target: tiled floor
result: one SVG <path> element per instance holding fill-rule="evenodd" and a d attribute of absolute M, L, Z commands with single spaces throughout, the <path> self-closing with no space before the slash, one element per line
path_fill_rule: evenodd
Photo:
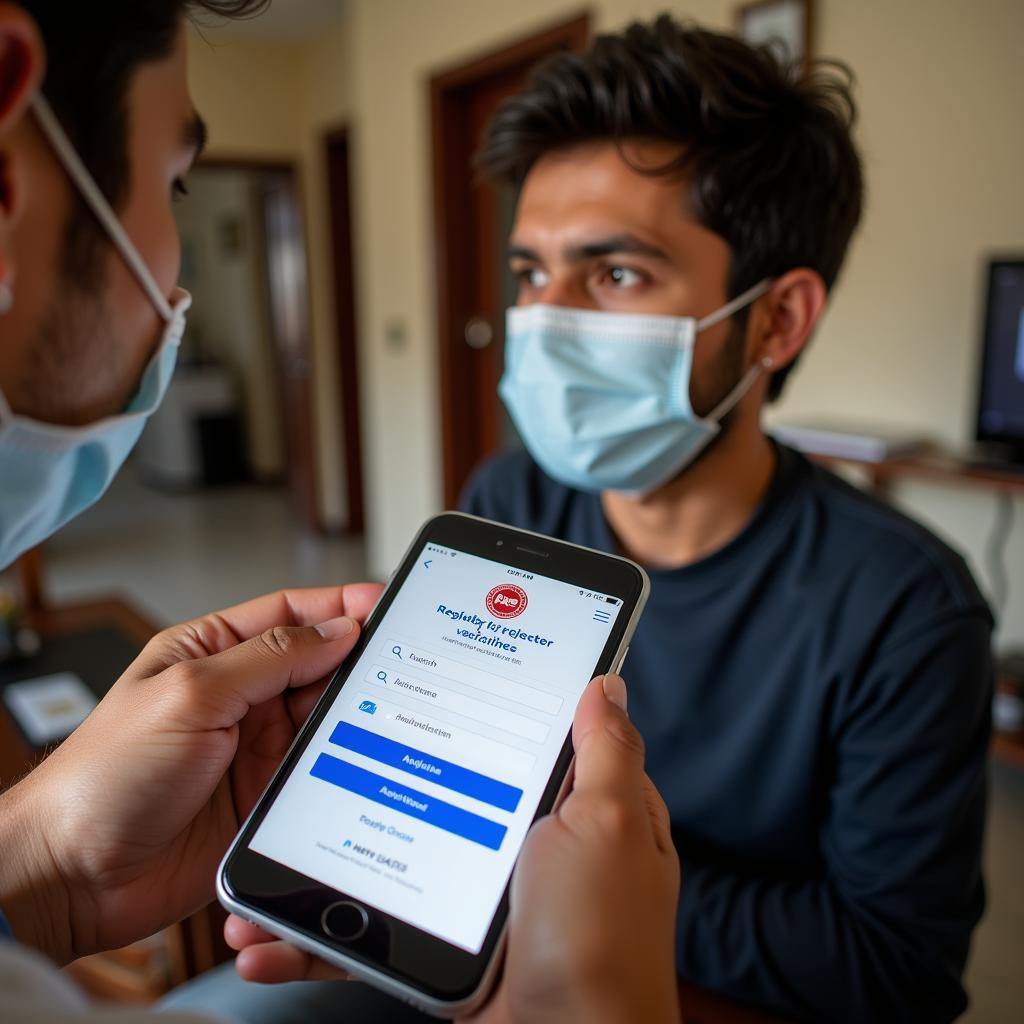
<path fill-rule="evenodd" d="M 280 587 L 353 581 L 364 578 L 363 549 L 358 540 L 329 540 L 308 535 L 295 521 L 284 493 L 252 486 L 190 496 L 161 494 L 141 486 L 128 471 L 118 481 L 108 496 L 47 546 L 49 593 L 59 600 L 119 591 L 160 624 L 173 623 Z M 999 764 L 993 766 L 993 787 L 986 858 L 990 908 L 977 934 L 967 977 L 973 1005 L 963 1020 L 969 1024 L 1021 1024 L 1024 1020 L 1024 771 Z"/>
<path fill-rule="evenodd" d="M 331 539 L 311 534 L 298 523 L 284 491 L 254 486 L 241 486 L 188 495 L 158 492 L 138 483 L 129 466 L 102 500 L 47 543 L 45 560 L 48 592 L 56 600 L 70 600 L 115 592 L 128 598 L 159 626 L 169 625 L 287 586 L 310 586 L 359 581 L 366 577 L 362 539 Z"/>

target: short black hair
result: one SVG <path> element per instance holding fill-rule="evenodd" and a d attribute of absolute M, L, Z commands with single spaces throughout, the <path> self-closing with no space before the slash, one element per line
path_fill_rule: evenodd
<path fill-rule="evenodd" d="M 520 186 L 534 163 L 549 152 L 594 141 L 659 140 L 679 145 L 679 157 L 644 172 L 687 179 L 690 205 L 696 220 L 723 238 L 730 247 L 729 298 L 761 281 L 800 266 L 813 268 L 831 289 L 861 214 L 864 189 L 861 162 L 851 134 L 856 118 L 852 71 L 839 61 L 815 61 L 806 66 L 782 60 L 774 47 L 754 47 L 733 36 L 705 30 L 663 15 L 650 23 L 633 23 L 620 34 L 599 35 L 586 52 L 555 54 L 533 69 L 525 89 L 499 106 L 486 131 L 476 164 L 486 176 Z M 768 399 L 776 399 L 792 365 L 773 373 Z M 746 315 L 737 314 L 738 326 L 745 326 Z"/>
<path fill-rule="evenodd" d="M 74 146 L 109 202 L 117 209 L 130 193 L 126 98 L 133 75 L 141 65 L 167 57 L 172 50 L 184 17 L 205 13 L 230 18 L 252 17 L 262 11 L 270 0 L 104 0 L 99 4 L 80 0 L 16 0 L 37 23 L 45 46 L 47 65 L 42 90 Z M 87 277 L 89 268 L 97 265 L 92 256 L 98 236 L 96 222 L 76 194 L 76 208 L 69 225 L 64 268 Z"/>

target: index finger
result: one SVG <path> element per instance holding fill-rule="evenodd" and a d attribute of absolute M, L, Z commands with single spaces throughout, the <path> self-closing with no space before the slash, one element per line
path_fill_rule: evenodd
<path fill-rule="evenodd" d="M 383 589 L 380 584 L 360 583 L 330 587 L 280 590 L 218 612 L 213 612 L 162 632 L 150 642 L 134 663 L 135 668 L 147 675 L 154 674 L 179 661 L 218 654 L 277 626 L 314 626 L 345 614 L 363 623 Z"/>

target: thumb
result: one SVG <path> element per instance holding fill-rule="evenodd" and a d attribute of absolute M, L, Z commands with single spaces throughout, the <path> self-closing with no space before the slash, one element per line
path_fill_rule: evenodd
<path fill-rule="evenodd" d="M 607 675 L 593 680 L 585 691 L 577 707 L 573 727 L 573 741 L 576 752 L 573 791 L 583 793 L 591 791 L 633 798 L 642 793 L 644 782 L 644 746 L 642 738 L 627 717 L 625 684 L 619 676 Z"/>
<path fill-rule="evenodd" d="M 315 626 L 277 626 L 233 647 L 205 658 L 182 662 L 167 671 L 184 673 L 203 713 L 203 728 L 227 728 L 240 721 L 251 707 L 265 702 L 291 687 L 299 687 L 322 679 L 334 671 L 351 651 L 359 635 L 359 625 L 353 618 L 339 617 Z"/>

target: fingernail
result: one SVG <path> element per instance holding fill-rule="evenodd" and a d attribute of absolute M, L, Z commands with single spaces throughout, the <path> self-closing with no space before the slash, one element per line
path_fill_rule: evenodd
<path fill-rule="evenodd" d="M 356 622 L 350 617 L 339 617 L 327 621 L 316 626 L 316 630 L 325 640 L 332 641 L 343 639 L 351 634 L 357 626 Z"/>
<path fill-rule="evenodd" d="M 605 697 L 624 712 L 627 712 L 627 692 L 625 684 L 622 678 L 613 674 L 609 674 L 604 677 L 602 685 Z"/>

